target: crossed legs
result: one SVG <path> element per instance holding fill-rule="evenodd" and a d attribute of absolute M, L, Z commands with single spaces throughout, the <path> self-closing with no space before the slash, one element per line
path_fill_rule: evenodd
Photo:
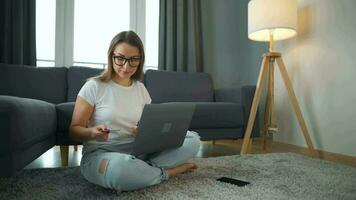
<path fill-rule="evenodd" d="M 133 156 L 126 154 L 115 152 L 106 152 L 98 154 L 89 155 L 81 161 L 81 171 L 83 175 L 88 181 L 106 188 L 115 189 L 119 191 L 126 191 L 139 189 L 157 184 L 173 176 L 196 169 L 197 165 L 194 163 L 185 163 L 190 159 L 194 157 L 198 151 L 200 146 L 199 136 L 192 132 L 189 131 L 182 146 L 176 149 L 168 150 L 152 155 L 144 161 Z"/>

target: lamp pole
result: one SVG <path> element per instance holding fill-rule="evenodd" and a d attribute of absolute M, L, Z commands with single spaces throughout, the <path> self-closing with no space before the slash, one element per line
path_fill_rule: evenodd
<path fill-rule="evenodd" d="M 273 52 L 274 50 L 274 29 L 270 29 L 269 32 L 269 52 Z"/>

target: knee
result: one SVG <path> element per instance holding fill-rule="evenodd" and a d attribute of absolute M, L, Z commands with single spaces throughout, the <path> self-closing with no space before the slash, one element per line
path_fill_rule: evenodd
<path fill-rule="evenodd" d="M 98 171 L 100 175 L 104 175 L 105 172 L 109 161 L 108 159 L 104 159 L 100 161 L 99 167 Z"/>
<path fill-rule="evenodd" d="M 147 171 L 151 166 L 148 167 L 147 164 L 133 156 L 127 155 L 128 156 L 121 160 L 118 159 L 114 160 L 110 160 L 106 173 L 107 173 L 105 177 L 106 181 L 107 187 L 114 189 L 118 191 L 129 191 L 143 188 L 157 183 L 161 181 L 161 175 L 152 178 L 152 174 Z M 157 168 L 158 171 L 161 172 L 161 170 Z"/>
<path fill-rule="evenodd" d="M 109 173 L 108 175 L 117 178 L 115 179 L 119 179 L 122 177 L 126 175 L 126 174 L 133 165 L 134 167 L 135 159 L 137 159 L 133 156 L 129 155 L 124 155 L 126 156 L 122 156 L 119 158 L 111 159 L 109 165 L 108 163 L 107 172 Z"/>
<path fill-rule="evenodd" d="M 130 172 L 130 167 L 131 169 L 135 158 L 132 156 L 128 155 L 117 158 L 108 160 L 104 159 L 101 162 L 99 166 L 99 174 L 104 177 L 105 182 L 104 180 L 105 187 L 118 190 L 121 190 L 125 188 L 125 184 L 127 177 Z"/>

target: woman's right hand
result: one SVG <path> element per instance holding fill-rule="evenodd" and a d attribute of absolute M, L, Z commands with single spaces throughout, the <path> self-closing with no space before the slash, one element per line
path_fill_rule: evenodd
<path fill-rule="evenodd" d="M 131 129 L 131 133 L 135 138 L 137 134 L 137 128 L 136 127 L 132 127 Z"/>
<path fill-rule="evenodd" d="M 96 140 L 99 141 L 107 141 L 108 139 L 109 132 L 110 130 L 104 125 L 97 125 L 99 126 L 92 127 L 91 130 L 91 138 Z"/>

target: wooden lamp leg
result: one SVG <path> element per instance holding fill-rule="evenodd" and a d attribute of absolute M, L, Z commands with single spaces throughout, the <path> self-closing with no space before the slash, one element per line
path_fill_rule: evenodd
<path fill-rule="evenodd" d="M 264 116 L 264 123 L 262 133 L 262 149 L 265 150 L 266 150 L 267 142 L 267 138 L 268 128 L 270 124 L 270 113 L 271 109 L 270 104 L 271 99 L 270 97 L 271 87 L 271 83 L 270 68 L 268 68 L 266 73 L 269 74 L 267 78 L 267 83 L 266 98 Z"/>
<path fill-rule="evenodd" d="M 296 97 L 290 80 L 285 66 L 281 57 L 277 57 L 277 61 L 281 75 L 285 84 L 290 100 L 294 108 L 298 121 L 303 133 L 306 142 L 308 147 L 311 154 L 311 156 L 316 157 L 318 156 L 313 146 L 313 144 L 309 134 L 303 117 Z"/>
<path fill-rule="evenodd" d="M 255 93 L 254 96 L 249 116 L 249 118 L 248 122 L 244 136 L 241 152 L 241 154 L 245 154 L 247 153 L 251 135 L 252 130 L 255 119 L 262 90 L 264 78 L 265 78 L 268 67 L 269 57 L 264 56 L 262 61 L 259 75 Z"/>
<path fill-rule="evenodd" d="M 273 57 L 271 58 L 270 71 L 270 92 L 270 118 L 269 131 L 276 132 L 277 132 L 278 129 L 277 129 L 275 113 L 275 109 L 274 86 L 274 65 L 275 57 Z"/>

